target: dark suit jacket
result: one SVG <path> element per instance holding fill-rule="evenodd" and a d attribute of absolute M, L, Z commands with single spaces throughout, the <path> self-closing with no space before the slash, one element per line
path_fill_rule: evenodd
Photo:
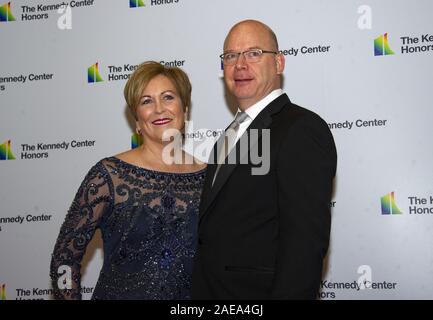
<path fill-rule="evenodd" d="M 323 260 L 327 252 L 331 227 L 330 204 L 337 159 L 333 137 L 326 123 L 317 114 L 291 103 L 287 95 L 283 94 L 273 101 L 254 119 L 244 135 L 251 136 L 251 129 L 270 129 L 270 169 L 266 175 L 251 175 L 252 162 L 222 165 L 213 187 L 211 185 L 216 167 L 213 163 L 209 165 L 201 201 L 198 234 L 199 239 L 193 267 L 192 284 L 192 299 L 316 299 L 321 278 Z M 261 134 L 252 148 L 260 148 L 265 137 Z"/>

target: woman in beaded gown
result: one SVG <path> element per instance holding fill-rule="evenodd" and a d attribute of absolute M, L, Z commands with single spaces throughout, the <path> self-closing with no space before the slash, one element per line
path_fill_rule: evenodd
<path fill-rule="evenodd" d="M 103 240 L 104 262 L 91 299 L 189 299 L 193 258 L 196 246 L 199 202 L 205 174 L 205 165 L 183 151 L 179 142 L 191 97 L 191 86 L 187 76 L 180 68 L 167 68 L 156 62 L 145 62 L 136 69 L 126 84 L 124 93 L 127 104 L 136 119 L 137 133 L 143 136 L 143 144 L 138 148 L 101 160 L 92 167 L 79 188 L 61 228 L 52 256 L 50 272 L 55 298 L 62 299 L 81 299 L 81 260 L 96 229 L 100 228 Z M 172 132 L 171 139 L 163 139 L 163 133 Z"/>

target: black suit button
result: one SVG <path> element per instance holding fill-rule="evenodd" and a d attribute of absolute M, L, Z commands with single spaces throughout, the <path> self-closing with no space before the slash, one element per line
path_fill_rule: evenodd
<path fill-rule="evenodd" d="M 204 244 L 203 243 L 201 238 L 198 238 L 198 244 L 200 245 Z"/>

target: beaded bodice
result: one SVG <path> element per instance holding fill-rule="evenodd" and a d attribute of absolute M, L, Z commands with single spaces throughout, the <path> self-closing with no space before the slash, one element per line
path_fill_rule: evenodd
<path fill-rule="evenodd" d="M 63 224 L 53 252 L 50 273 L 56 298 L 80 298 L 81 262 L 87 246 L 97 228 L 101 229 L 104 251 L 104 262 L 92 299 L 188 299 L 191 281 L 192 263 L 196 245 L 199 202 L 206 170 L 190 173 L 169 173 L 150 170 L 133 165 L 114 157 L 109 157 L 100 161 L 88 172 L 75 197 Z M 61 290 L 57 287 L 60 266 L 67 266 L 71 268 L 72 290 Z"/>

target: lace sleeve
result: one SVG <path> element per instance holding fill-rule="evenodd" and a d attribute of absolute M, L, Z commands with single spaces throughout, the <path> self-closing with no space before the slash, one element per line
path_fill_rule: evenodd
<path fill-rule="evenodd" d="M 81 299 L 81 275 L 80 271 L 81 267 L 81 261 L 87 246 L 100 222 L 103 213 L 110 209 L 112 202 L 110 183 L 110 177 L 102 163 L 100 162 L 90 170 L 79 188 L 66 217 L 62 225 L 53 251 L 50 268 L 50 274 L 55 299 Z"/>

